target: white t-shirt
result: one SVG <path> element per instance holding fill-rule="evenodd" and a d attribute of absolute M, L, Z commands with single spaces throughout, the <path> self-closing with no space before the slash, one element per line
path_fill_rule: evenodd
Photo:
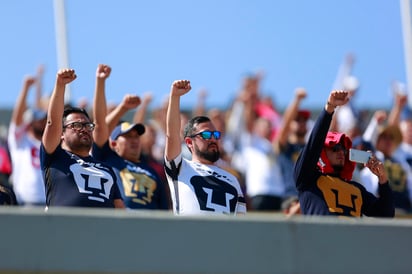
<path fill-rule="evenodd" d="M 228 172 L 214 165 L 205 165 L 200 163 L 187 160 L 180 154 L 177 158 L 171 161 L 165 160 L 165 169 L 173 204 L 173 210 L 176 215 L 191 215 L 214 214 L 229 214 L 246 213 L 246 202 L 244 196 L 237 178 Z"/>
<path fill-rule="evenodd" d="M 8 135 L 8 142 L 12 163 L 12 171 L 11 180 L 16 197 L 19 204 L 45 204 L 46 200 L 45 195 L 45 187 L 41 171 L 39 154 L 40 150 L 40 141 L 29 136 L 26 130 L 27 126 L 24 124 L 18 127 L 14 123 L 10 123 Z"/>
<path fill-rule="evenodd" d="M 274 152 L 272 144 L 266 139 L 256 136 L 252 136 L 250 144 L 245 146 L 242 150 L 240 156 L 236 160 L 235 166 L 245 174 L 245 178 L 247 194 L 250 198 L 257 195 L 271 195 L 281 197 L 285 196 L 285 185 L 280 168 L 276 154 Z"/>

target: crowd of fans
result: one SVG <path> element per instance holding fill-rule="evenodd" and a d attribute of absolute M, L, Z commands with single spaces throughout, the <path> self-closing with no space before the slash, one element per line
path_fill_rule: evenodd
<path fill-rule="evenodd" d="M 207 91 L 200 91 L 198 103 L 191 109 L 180 111 L 180 135 L 184 141 L 184 126 L 190 118 L 197 116 L 208 116 L 219 133 L 220 157 L 216 165 L 236 177 L 244 194 L 247 211 L 283 212 L 288 215 L 300 214 L 298 193 L 293 175 L 294 166 L 302 149 L 307 143 L 317 112 L 301 108 L 301 104 L 311 93 L 298 86 L 289 104 L 285 109 L 279 111 L 273 99 L 261 94 L 260 87 L 262 76 L 257 74 L 245 77 L 234 102 L 226 109 L 206 108 Z M 100 160 L 117 169 L 117 177 L 124 178 L 130 176 L 123 172 L 123 165 L 119 165 L 119 159 L 127 164 L 133 161 L 135 169 L 150 170 L 150 181 L 144 179 L 146 185 L 138 187 L 133 184 L 133 179 L 140 180 L 147 171 L 140 172 L 139 177 L 127 178 L 131 185 L 120 187 L 126 207 L 133 209 L 172 209 L 172 199 L 164 167 L 168 101 L 160 106 L 151 106 L 151 94 L 127 95 L 119 105 L 106 106 L 104 82 L 111 72 L 99 67 L 97 73 L 97 79 L 103 79 L 102 89 L 103 105 L 85 101 L 73 106 L 87 111 L 90 116 L 90 122 L 100 120 L 92 129 L 100 133 L 97 144 L 103 150 Z M 354 59 L 349 55 L 339 70 L 333 89 L 345 90 L 353 100 L 335 109 L 329 130 L 342 133 L 351 138 L 353 148 L 371 151 L 384 166 L 393 195 L 396 216 L 412 213 L 412 114 L 407 105 L 407 94 L 395 91 L 393 103 L 386 109 L 374 111 L 357 108 L 354 103 L 360 86 L 358 79 L 350 74 Z M 2 141 L 0 149 L 0 170 L 1 174 L 0 201 L 3 205 L 42 206 L 50 205 L 45 193 L 50 185 L 45 184 L 40 162 L 40 149 L 49 110 L 50 98 L 44 99 L 41 88 L 42 70 L 41 66 L 36 75 L 24 78 L 21 91 L 14 107 L 6 138 Z M 377 197 L 379 186 L 378 177 L 362 164 L 356 164 L 352 179 L 358 182 Z M 139 139 L 138 152 L 130 156 L 128 149 L 121 151 L 122 139 L 117 139 L 124 134 L 131 134 L 133 128 L 137 132 L 133 138 Z M 182 156 L 191 159 L 192 155 L 187 147 L 187 143 L 181 142 Z M 27 102 L 28 94 L 36 86 L 35 102 Z M 74 125 L 68 124 L 71 128 L 78 127 L 82 130 L 89 126 L 89 121 Z M 160 195 L 156 206 L 150 202 L 154 195 Z M 126 114 L 132 112 L 132 120 L 125 121 Z M 136 198 L 125 197 L 125 193 L 134 193 Z M 139 192 L 146 192 L 144 197 L 139 196 Z M 106 128 L 102 130 L 102 120 Z M 111 149 L 116 153 L 110 155 Z"/>

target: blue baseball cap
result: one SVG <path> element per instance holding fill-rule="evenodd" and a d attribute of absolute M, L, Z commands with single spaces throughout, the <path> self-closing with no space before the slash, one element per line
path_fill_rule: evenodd
<path fill-rule="evenodd" d="M 112 132 L 110 137 L 112 140 L 116 140 L 119 136 L 129 132 L 130 131 L 134 129 L 138 132 L 139 135 L 143 135 L 145 131 L 145 127 L 143 124 L 139 123 L 135 124 L 131 124 L 128 122 L 122 122 L 122 123 L 115 127 L 115 128 Z"/>

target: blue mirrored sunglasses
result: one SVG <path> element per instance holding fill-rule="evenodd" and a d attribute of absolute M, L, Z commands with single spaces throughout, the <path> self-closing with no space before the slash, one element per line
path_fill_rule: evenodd
<path fill-rule="evenodd" d="M 202 139 L 207 140 L 211 139 L 213 135 L 213 137 L 217 140 L 220 139 L 221 136 L 221 132 L 219 131 L 205 131 L 201 132 L 194 134 L 190 136 L 192 138 L 199 135 L 200 137 L 201 135 Z"/>

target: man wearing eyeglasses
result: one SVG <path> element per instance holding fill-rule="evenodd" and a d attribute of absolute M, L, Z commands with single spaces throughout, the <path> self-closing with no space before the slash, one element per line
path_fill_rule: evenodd
<path fill-rule="evenodd" d="M 209 118 L 204 116 L 197 116 L 189 120 L 184 130 L 184 141 L 188 148 L 192 156 L 192 161 L 182 157 L 180 130 L 180 97 L 191 90 L 190 80 L 178 80 L 173 82 L 171 88 L 167 111 L 166 124 L 165 165 L 165 169 L 172 198 L 173 208 L 174 213 L 178 215 L 223 214 L 230 214 L 234 215 L 246 212 L 246 206 L 245 199 L 238 181 L 235 176 L 220 168 L 215 164 L 220 158 L 220 141 L 221 134 L 215 127 Z"/>
<path fill-rule="evenodd" d="M 63 69 L 58 71 L 55 86 L 51 96 L 48 111 L 47 122 L 42 141 L 40 152 L 41 166 L 46 188 L 46 201 L 47 207 L 59 206 L 80 207 L 86 207 L 125 208 L 116 182 L 116 176 L 111 168 L 94 159 L 90 154 L 93 141 L 93 133 L 95 126 L 84 109 L 73 107 L 64 108 L 64 102 L 65 86 L 77 78 L 74 69 Z"/>
<path fill-rule="evenodd" d="M 334 112 L 336 107 L 346 104 L 349 100 L 348 91 L 332 91 L 324 108 L 321 112 L 314 125 L 307 143 L 304 147 L 295 165 L 294 172 L 294 178 L 299 195 L 299 199 L 302 213 L 306 215 L 327 215 L 360 217 L 365 215 L 375 217 L 394 217 L 394 207 L 392 193 L 388 183 L 388 177 L 382 162 L 380 162 L 373 154 L 365 165 L 374 174 L 379 178 L 379 197 L 376 197 L 357 182 L 352 181 L 352 176 L 356 163 L 349 160 L 348 151 L 352 145 L 352 141 L 344 133 L 328 132 Z"/>

